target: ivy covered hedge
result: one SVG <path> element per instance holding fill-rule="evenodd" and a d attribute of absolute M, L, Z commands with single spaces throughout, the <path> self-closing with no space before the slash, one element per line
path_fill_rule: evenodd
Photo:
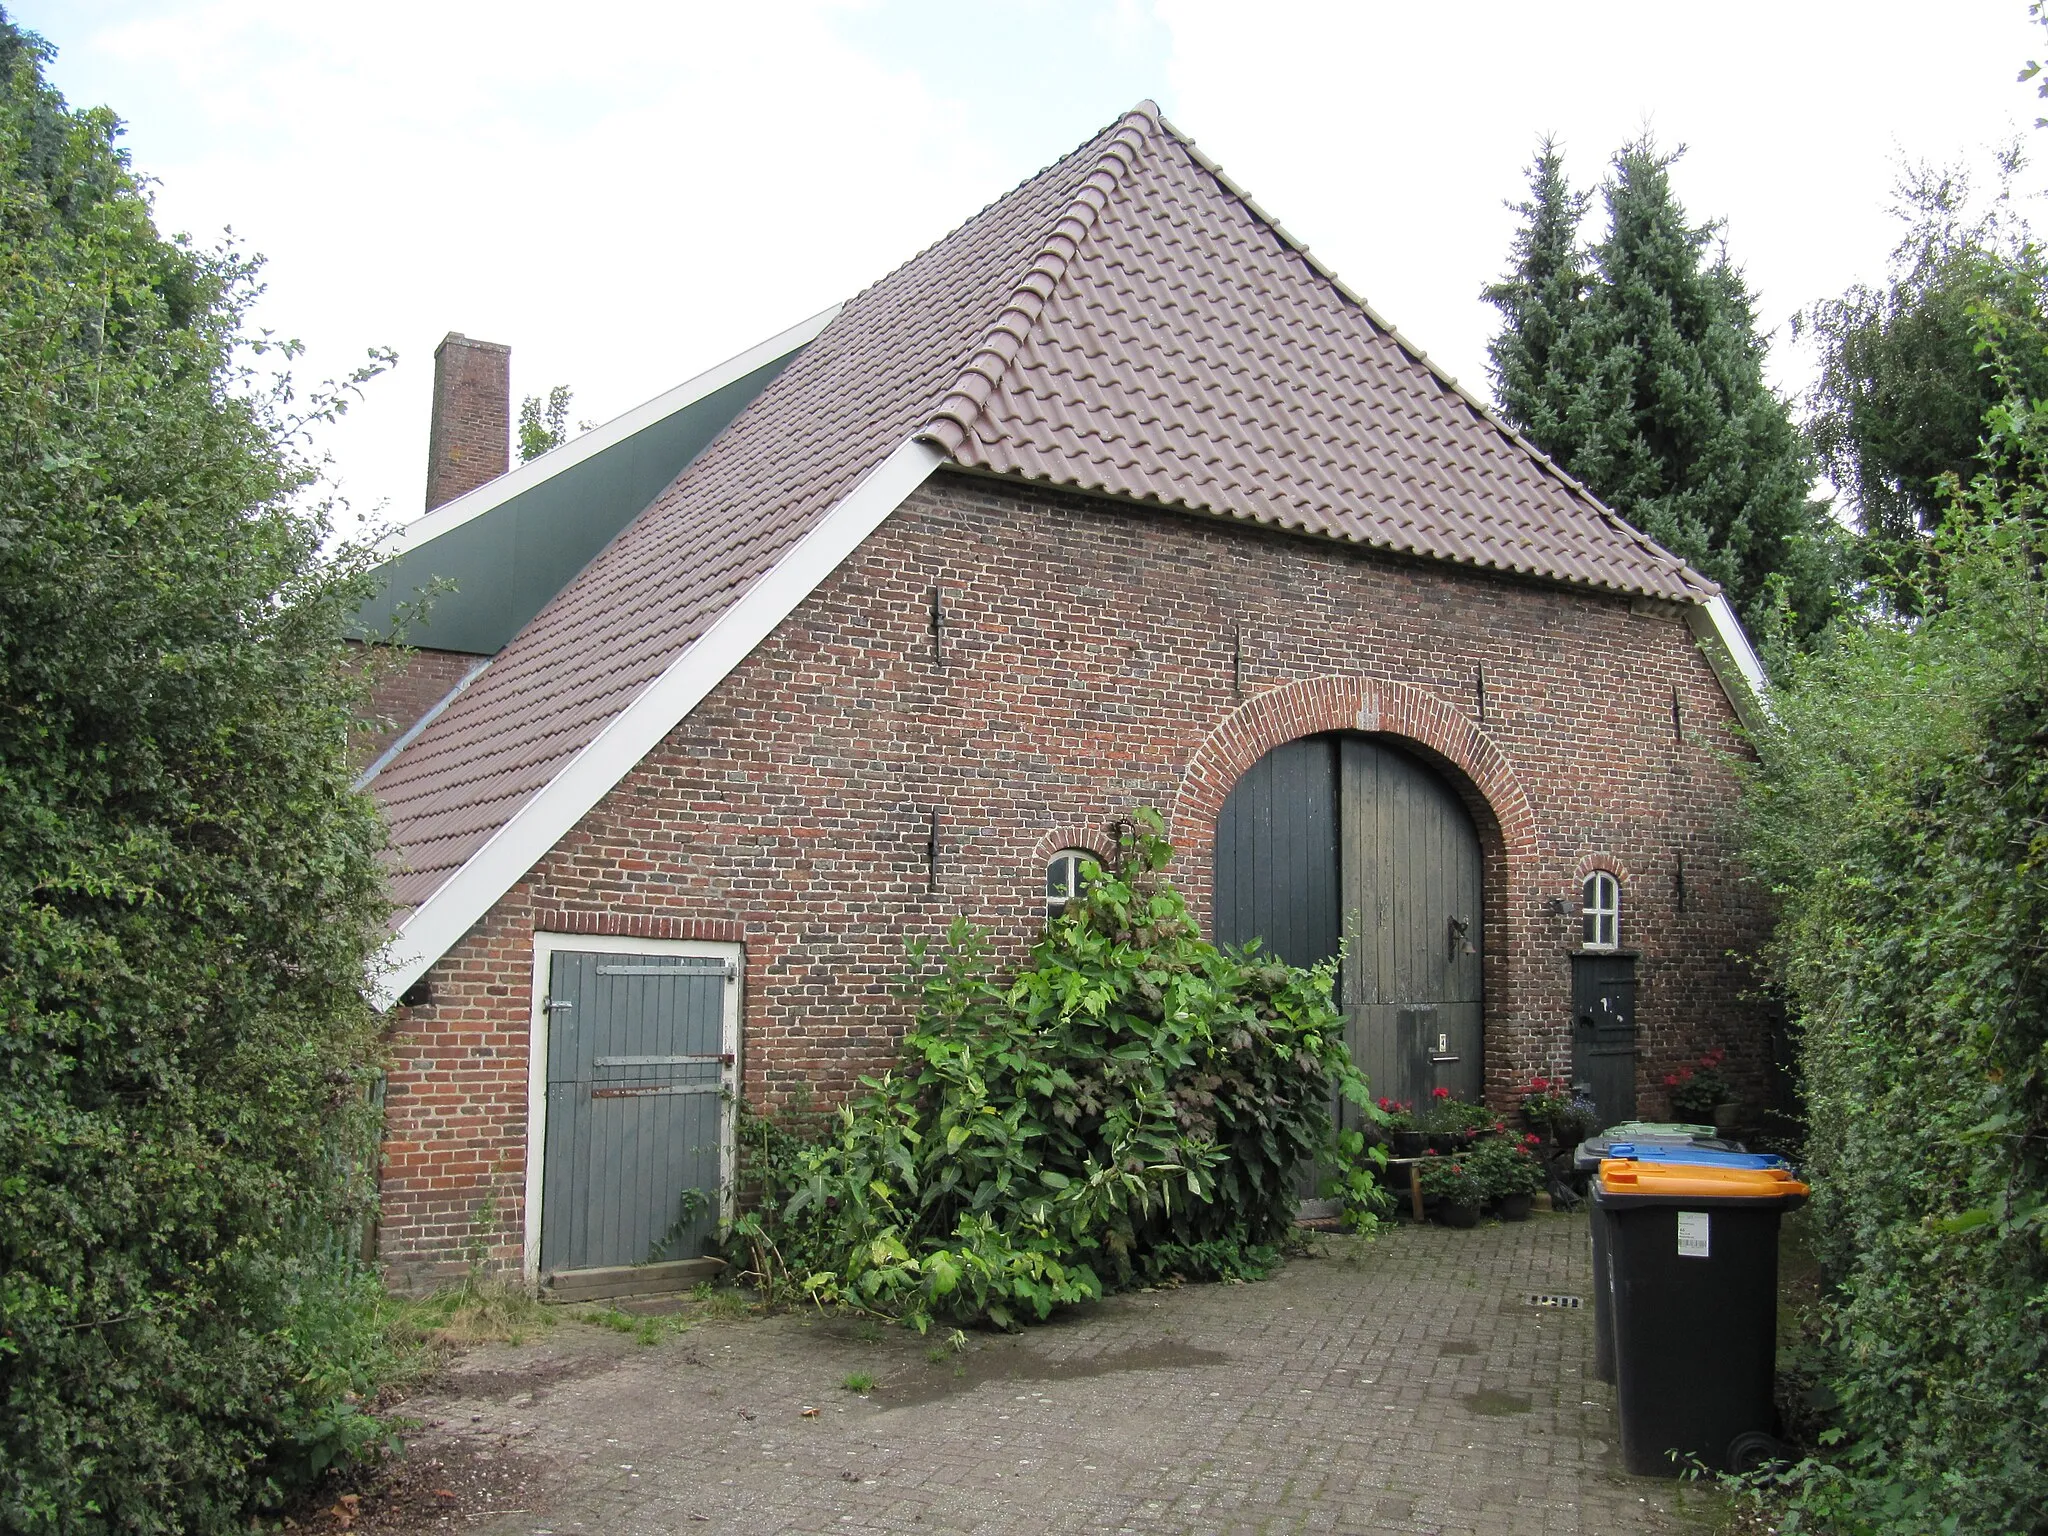
<path fill-rule="evenodd" d="M 2043 526 L 2048 410 L 2017 401 L 1993 415 L 1986 457 L 1997 467 L 1957 501 L 1914 595 L 1918 618 L 1839 627 L 1818 656 L 1793 663 L 1748 801 L 1751 851 L 1784 903 L 1774 958 L 1800 1022 L 1814 1199 L 1811 1220 L 1828 1281 L 1811 1400 L 1825 1411 L 1817 1454 L 1784 1478 L 1798 1528 L 1845 1533 L 2032 1533 L 2048 1530 L 2048 747 L 2048 535 Z"/>
<path fill-rule="evenodd" d="M 1172 1274 L 1195 1278 L 1259 1276 L 1271 1266 L 1294 1216 L 1297 1171 L 1319 1157 L 1338 1157 L 1330 1110 L 1339 1094 L 1373 1116 L 1364 1080 L 1351 1064 L 1331 996 L 1331 967 L 1298 970 L 1257 953 L 1231 953 L 1207 943 L 1163 871 L 1171 855 L 1157 813 L 1142 811 L 1122 831 L 1114 868 L 1088 867 L 1084 890 L 1047 929 L 1014 979 L 997 979 L 984 934 L 959 920 L 920 988 L 921 1008 L 894 1070 L 869 1080 L 815 1140 L 757 1125 L 749 1141 L 757 1209 L 737 1225 L 759 1280 L 926 1327 L 937 1321 L 1015 1326 L 1047 1317 L 1057 1307 Z M 1357 1223 L 1370 1224 L 1381 1197 L 1354 1164 L 1341 1177 Z"/>

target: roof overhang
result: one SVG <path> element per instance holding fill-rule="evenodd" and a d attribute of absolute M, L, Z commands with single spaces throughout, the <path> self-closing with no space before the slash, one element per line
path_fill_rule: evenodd
<path fill-rule="evenodd" d="M 387 969 L 373 990 L 374 1005 L 387 1009 L 476 923 L 655 747 L 944 462 L 944 455 L 926 443 L 911 438 L 876 465 L 748 591 L 733 604 L 445 882 L 407 916 L 386 950 Z"/>
<path fill-rule="evenodd" d="M 1768 677 L 1740 621 L 1724 593 L 1719 592 L 1686 608 L 1687 623 L 1744 728 L 1755 730 L 1767 725 L 1771 718 Z"/>

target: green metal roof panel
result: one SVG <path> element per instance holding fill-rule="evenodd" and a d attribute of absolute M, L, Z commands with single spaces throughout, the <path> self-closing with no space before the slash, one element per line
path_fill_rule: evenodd
<path fill-rule="evenodd" d="M 433 597 L 425 619 L 412 624 L 403 637 L 408 644 L 482 655 L 499 651 L 732 422 L 801 350 L 801 343 L 734 380 L 525 486 L 511 488 L 513 474 L 470 495 L 510 489 L 493 506 L 406 548 L 383 566 L 384 588 L 358 613 L 353 632 L 359 639 L 389 635 L 401 608 L 440 578 L 453 584 Z"/>

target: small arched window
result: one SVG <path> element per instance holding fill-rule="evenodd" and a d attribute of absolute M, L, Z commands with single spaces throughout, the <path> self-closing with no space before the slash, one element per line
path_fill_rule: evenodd
<path fill-rule="evenodd" d="M 1064 849 L 1054 854 L 1047 865 L 1045 892 L 1048 920 L 1055 919 L 1062 915 L 1068 902 L 1080 894 L 1082 887 L 1082 866 L 1097 858 L 1092 851 L 1081 849 Z"/>
<path fill-rule="evenodd" d="M 1589 950 L 1613 950 L 1619 947 L 1619 883 L 1615 876 L 1605 871 L 1595 871 L 1586 877 L 1583 889 L 1583 946 Z"/>

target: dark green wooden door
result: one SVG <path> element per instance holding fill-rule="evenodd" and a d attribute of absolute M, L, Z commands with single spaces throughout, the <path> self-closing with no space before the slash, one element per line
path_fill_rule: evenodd
<path fill-rule="evenodd" d="M 1426 764 L 1375 737 L 1329 735 L 1286 743 L 1250 767 L 1226 799 L 1215 844 L 1215 934 L 1220 943 L 1241 944 L 1256 936 L 1293 965 L 1311 965 L 1336 953 L 1342 937 L 1351 941 L 1339 985 L 1351 1051 L 1379 1095 L 1417 1102 L 1440 1086 L 1465 1099 L 1478 1099 L 1483 1085 L 1483 867 L 1477 833 L 1459 797 Z"/>
<path fill-rule="evenodd" d="M 547 1100 L 541 1222 L 541 1269 L 553 1272 L 698 1256 L 716 1238 L 729 1133 L 727 1102 L 733 1062 L 728 1035 L 736 1004 L 737 967 L 717 956 L 559 952 L 552 956 L 548 997 Z"/>
<path fill-rule="evenodd" d="M 1478 838 L 1464 805 L 1444 781 L 1414 757 L 1370 738 L 1346 737 L 1339 743 L 1340 803 L 1345 837 L 1339 859 L 1351 956 L 1343 977 L 1350 1049 L 1377 1094 L 1419 1104 L 1440 1086 L 1462 1099 L 1477 1100 L 1483 1089 L 1482 988 L 1483 866 Z"/>

